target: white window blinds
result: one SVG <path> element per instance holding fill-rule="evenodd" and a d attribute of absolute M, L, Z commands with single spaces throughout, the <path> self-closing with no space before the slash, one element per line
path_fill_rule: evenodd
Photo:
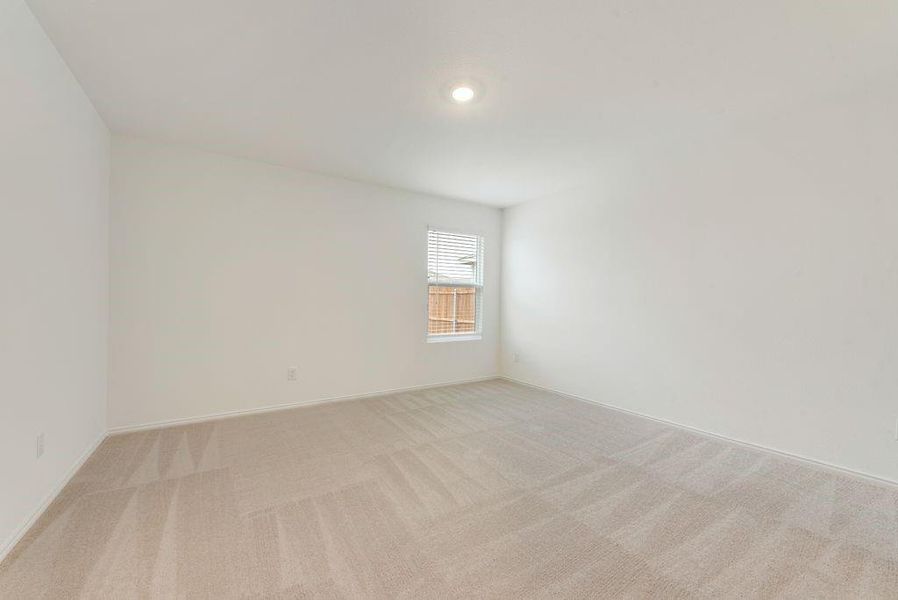
<path fill-rule="evenodd" d="M 428 230 L 428 283 L 433 284 L 440 284 L 470 286 L 481 286 L 483 282 L 483 237 L 473 235 L 452 233 L 434 230 Z"/>

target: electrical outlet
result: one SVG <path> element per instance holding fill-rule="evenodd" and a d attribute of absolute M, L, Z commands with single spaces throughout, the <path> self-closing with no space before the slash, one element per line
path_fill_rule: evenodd
<path fill-rule="evenodd" d="M 287 380 L 290 381 L 296 381 L 298 376 L 298 368 L 296 367 L 288 367 L 287 372 Z"/>
<path fill-rule="evenodd" d="M 36 444 L 36 455 L 38 459 L 43 455 L 44 451 L 44 433 L 40 433 L 37 437 Z"/>
<path fill-rule="evenodd" d="M 514 363 L 518 363 L 520 360 L 520 356 L 518 353 L 514 353 L 512 358 Z"/>

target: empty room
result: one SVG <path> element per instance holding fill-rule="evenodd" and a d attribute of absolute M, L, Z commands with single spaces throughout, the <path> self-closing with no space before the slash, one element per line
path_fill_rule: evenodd
<path fill-rule="evenodd" d="M 898 4 L 893 0 L 589 0 L 0 0 L 0 598 L 5 599 L 855 599 L 898 598 Z"/>

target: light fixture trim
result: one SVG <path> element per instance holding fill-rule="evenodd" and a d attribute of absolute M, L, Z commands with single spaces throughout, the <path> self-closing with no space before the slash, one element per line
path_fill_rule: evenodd
<path fill-rule="evenodd" d="M 453 101 L 460 104 L 470 103 L 476 97 L 476 92 L 473 86 L 469 84 L 459 84 L 452 87 L 450 94 Z"/>

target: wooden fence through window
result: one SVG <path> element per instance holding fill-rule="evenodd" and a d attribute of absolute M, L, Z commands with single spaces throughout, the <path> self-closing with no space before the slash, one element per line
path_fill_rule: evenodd
<path fill-rule="evenodd" d="M 428 334 L 472 333 L 476 331 L 476 289 L 468 287 L 457 287 L 429 286 L 428 316 Z"/>

